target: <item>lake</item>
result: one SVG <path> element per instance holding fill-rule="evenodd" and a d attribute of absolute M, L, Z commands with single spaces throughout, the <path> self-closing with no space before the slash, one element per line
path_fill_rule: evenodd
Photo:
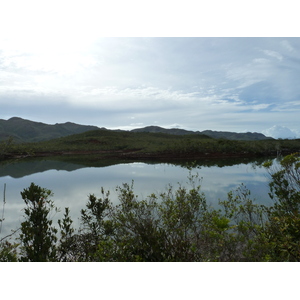
<path fill-rule="evenodd" d="M 189 171 L 184 162 L 170 163 L 155 162 L 151 161 L 146 162 L 104 161 L 91 156 L 76 158 L 49 158 L 29 159 L 0 162 L 0 219 L 2 218 L 3 208 L 4 184 L 6 184 L 4 216 L 0 238 L 5 236 L 18 227 L 23 218 L 23 209 L 25 205 L 20 194 L 23 189 L 29 187 L 32 182 L 40 186 L 51 190 L 54 194 L 52 198 L 56 206 L 61 208 L 61 212 L 52 217 L 56 220 L 63 217 L 64 207 L 70 207 L 71 215 L 75 226 L 78 226 L 78 219 L 80 215 L 80 210 L 85 207 L 89 194 L 94 194 L 100 198 L 101 187 L 111 192 L 111 200 L 117 204 L 116 187 L 134 180 L 134 190 L 139 199 L 144 198 L 152 193 L 164 192 L 169 183 L 178 188 L 178 183 L 187 186 Z M 267 205 L 271 203 L 268 193 L 269 176 L 266 170 L 260 166 L 264 160 L 231 159 L 224 160 L 209 160 L 197 161 L 191 171 L 193 175 L 198 173 L 202 180 L 201 187 L 211 205 L 216 206 L 219 199 L 223 200 L 227 199 L 227 193 L 236 188 L 243 182 L 251 192 L 252 198 L 256 198 L 258 203 Z"/>

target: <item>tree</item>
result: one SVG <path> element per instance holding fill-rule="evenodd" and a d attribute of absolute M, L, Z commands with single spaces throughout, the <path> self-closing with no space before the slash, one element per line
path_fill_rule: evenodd
<path fill-rule="evenodd" d="M 111 250 L 109 238 L 113 231 L 112 223 L 109 217 L 111 209 L 111 203 L 109 199 L 109 192 L 106 193 L 103 188 L 101 189 L 102 197 L 97 199 L 94 194 L 90 194 L 86 205 L 86 209 L 81 210 L 81 223 L 77 234 L 73 234 L 75 229 L 71 228 L 72 221 L 68 215 L 69 211 L 67 208 L 63 221 L 59 221 L 59 225 L 62 231 L 59 249 L 60 257 L 66 261 L 104 261 L 109 260 L 113 255 Z M 103 247 L 101 251 L 98 251 L 99 247 Z"/>
<path fill-rule="evenodd" d="M 57 236 L 56 238 L 57 229 L 52 226 L 52 221 L 49 214 L 53 211 L 57 211 L 57 209 L 54 205 L 52 200 L 47 198 L 53 195 L 50 190 L 41 187 L 32 183 L 29 188 L 25 189 L 21 193 L 22 198 L 25 202 L 26 206 L 24 210 L 25 214 L 25 221 L 21 223 L 21 233 L 19 238 L 21 242 L 21 261 L 33 261 L 35 262 L 56 261 L 56 246 Z"/>
<path fill-rule="evenodd" d="M 14 146 L 14 144 L 13 137 L 9 136 L 6 140 L 0 142 L 0 158 L 4 158 L 13 150 Z"/>
<path fill-rule="evenodd" d="M 293 153 L 295 154 L 288 155 L 281 159 L 279 163 L 279 167 L 272 168 L 272 162 L 265 163 L 265 167 L 269 170 L 272 180 L 270 184 L 270 196 L 274 201 L 274 209 L 283 214 L 291 214 L 297 212 L 299 212 L 300 208 L 300 158 L 298 153 Z"/>
<path fill-rule="evenodd" d="M 0 262 L 16 262 L 18 261 L 17 250 L 18 244 L 9 242 L 9 241 L 1 239 L 0 242 Z"/>
<path fill-rule="evenodd" d="M 74 246 L 73 237 L 73 235 L 75 231 L 73 227 L 72 226 L 73 221 L 70 217 L 69 213 L 70 211 L 68 207 L 66 207 L 65 210 L 64 218 L 62 220 L 58 220 L 58 222 L 60 229 L 60 235 L 59 246 L 57 247 L 57 251 L 58 261 L 74 261 L 75 258 L 73 254 L 72 250 Z"/>
<path fill-rule="evenodd" d="M 166 260 L 175 261 L 200 261 L 205 259 L 204 250 L 205 244 L 204 223 L 210 211 L 206 201 L 205 195 L 201 191 L 201 179 L 198 175 L 192 175 L 190 172 L 188 184 L 190 188 L 180 185 L 175 191 L 171 185 L 167 191 L 167 192 L 160 194 L 160 202 L 158 206 L 160 225 L 165 234 L 166 243 L 164 256 Z"/>
<path fill-rule="evenodd" d="M 269 241 L 272 246 L 272 250 L 270 254 L 270 259 L 273 261 L 300 261 L 300 158 L 298 153 L 285 156 L 279 163 L 279 168 L 273 168 L 271 162 L 266 163 L 265 165 L 268 169 L 272 179 L 270 186 L 270 196 L 274 201 L 274 205 L 268 209 L 268 215 L 267 232 L 269 237 Z"/>
<path fill-rule="evenodd" d="M 133 180 L 131 185 L 126 183 L 121 187 L 117 187 L 120 204 L 114 207 L 111 215 L 112 225 L 113 223 L 114 233 L 110 240 L 113 245 L 114 260 L 119 261 L 146 261 L 151 262 L 164 260 L 164 250 L 165 238 L 163 230 L 159 227 L 157 215 L 157 203 L 155 197 L 148 197 L 147 199 L 139 200 L 133 189 Z"/>
<path fill-rule="evenodd" d="M 264 231 L 265 227 L 265 223 L 267 220 L 267 208 L 263 205 L 255 203 L 255 199 L 251 199 L 251 193 L 243 183 L 237 189 L 229 192 L 228 195 L 228 199 L 223 201 L 219 201 L 219 203 L 223 209 L 223 218 L 227 219 L 230 226 L 225 240 L 223 244 L 222 257 L 223 261 L 263 261 L 267 260 L 269 245 L 268 240 L 265 236 Z"/>

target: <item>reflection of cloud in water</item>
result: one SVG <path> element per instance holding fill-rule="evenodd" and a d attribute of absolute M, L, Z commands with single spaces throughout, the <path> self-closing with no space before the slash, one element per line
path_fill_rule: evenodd
<path fill-rule="evenodd" d="M 21 197 L 20 192 L 25 188 L 29 187 L 31 182 L 53 191 L 54 195 L 52 198 L 56 206 L 61 208 L 61 212 L 55 216 L 54 220 L 63 217 L 64 207 L 69 207 L 75 225 L 80 217 L 80 210 L 85 207 L 89 194 L 94 194 L 98 197 L 101 197 L 101 187 L 104 187 L 105 191 L 109 190 L 111 194 L 110 198 L 114 203 L 118 202 L 116 187 L 134 180 L 134 190 L 139 199 L 145 198 L 152 193 L 159 193 L 164 192 L 169 184 L 173 185 L 174 189 L 178 188 L 178 183 L 187 186 L 189 170 L 175 165 L 161 163 L 157 164 L 135 163 L 129 163 L 103 167 L 91 167 L 81 168 L 74 171 L 56 170 L 50 170 L 40 173 L 36 173 L 19 178 L 14 178 L 7 176 L 0 178 L 0 195 L 3 195 L 3 184 L 6 183 L 6 193 L 5 220 L 3 223 L 1 236 L 10 233 L 10 230 L 17 227 L 23 213 L 24 203 Z M 249 164 L 240 164 L 240 165 L 217 167 L 203 167 L 192 170 L 193 174 L 198 173 L 203 179 L 201 183 L 202 189 L 210 203 L 217 204 L 219 199 L 223 200 L 227 199 L 227 193 L 231 190 L 237 188 L 242 182 L 249 188 L 257 199 L 265 201 L 268 190 L 266 171 L 262 168 L 253 169 Z"/>
<path fill-rule="evenodd" d="M 202 168 L 199 174 L 203 177 L 202 186 L 202 190 L 205 194 L 207 198 L 212 204 L 216 204 L 219 199 L 223 200 L 227 199 L 227 195 L 229 191 L 234 190 L 242 183 L 251 191 L 251 197 L 257 199 L 257 202 L 264 203 L 269 200 L 268 194 L 268 180 L 265 169 L 259 168 L 254 169 L 248 164 L 241 164 L 236 166 L 219 168 L 215 167 L 206 168 Z"/>
<path fill-rule="evenodd" d="M 145 166 L 145 164 L 140 162 L 135 162 L 131 164 L 127 164 L 132 168 L 144 168 Z"/>

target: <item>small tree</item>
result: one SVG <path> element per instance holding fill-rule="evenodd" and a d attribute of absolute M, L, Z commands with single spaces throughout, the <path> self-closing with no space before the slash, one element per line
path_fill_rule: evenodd
<path fill-rule="evenodd" d="M 50 218 L 50 214 L 53 210 L 57 211 L 57 209 L 54 205 L 52 200 L 47 198 L 52 195 L 51 191 L 31 183 L 30 187 L 21 192 L 22 199 L 25 201 L 26 207 L 24 210 L 25 214 L 25 221 L 21 223 L 21 232 L 20 236 L 21 246 L 21 261 L 33 261 L 35 262 L 56 261 L 56 246 L 57 236 L 56 238 L 57 229 L 52 226 L 52 221 Z"/>
<path fill-rule="evenodd" d="M 157 204 L 156 199 L 153 195 L 144 200 L 139 200 L 133 189 L 133 180 L 131 185 L 125 183 L 122 187 L 117 188 L 120 204 L 115 207 L 112 216 L 114 231 L 113 241 L 115 245 L 114 249 L 115 259 L 119 261 L 163 261 L 164 243 L 164 233 L 160 230 L 157 217 Z"/>
<path fill-rule="evenodd" d="M 4 240 L 0 240 L 0 262 L 17 262 L 17 252 L 16 248 L 18 247 L 18 244 L 9 242 L 10 241 Z"/>
<path fill-rule="evenodd" d="M 230 226 L 225 244 L 222 250 L 224 261 L 263 261 L 267 260 L 266 256 L 268 255 L 269 245 L 264 233 L 265 225 L 267 218 L 267 208 L 263 205 L 255 203 L 255 199 L 251 199 L 251 193 L 243 183 L 237 189 L 229 192 L 228 195 L 228 199 L 224 201 L 219 201 L 224 213 L 224 217 L 229 221 Z"/>
<path fill-rule="evenodd" d="M 271 169 L 272 163 L 270 162 L 266 163 L 265 165 L 269 170 L 272 180 L 270 184 L 270 196 L 275 202 L 273 206 L 268 211 L 269 220 L 267 230 L 270 238 L 270 242 L 273 246 L 270 255 L 271 260 L 276 261 L 300 261 L 300 158 L 298 152 L 284 157 L 280 162 L 280 167 L 276 169 Z"/>
<path fill-rule="evenodd" d="M 74 229 L 72 226 L 73 221 L 69 215 L 70 211 L 68 207 L 66 207 L 65 210 L 64 218 L 62 220 L 58 220 L 58 222 L 60 229 L 60 236 L 59 245 L 57 248 L 57 256 L 59 261 L 74 261 L 75 258 L 73 254 L 72 250 L 74 247 Z"/>
<path fill-rule="evenodd" d="M 79 230 L 79 234 L 73 235 L 72 238 L 73 247 L 72 250 L 72 256 L 78 261 L 87 261 L 104 260 L 103 258 L 95 257 L 100 255 L 98 249 L 101 245 L 105 248 L 109 247 L 109 253 L 110 251 L 110 245 L 109 238 L 113 231 L 112 223 L 109 219 L 110 210 L 112 205 L 109 199 L 109 192 L 105 192 L 103 188 L 101 190 L 102 198 L 98 198 L 98 200 L 94 194 L 89 194 L 89 199 L 86 205 L 86 209 L 81 209 L 81 225 Z M 102 255 L 106 257 L 108 255 L 102 253 L 100 256 Z"/>
<path fill-rule="evenodd" d="M 300 211 L 300 158 L 298 153 L 297 153 L 286 156 L 280 160 L 280 168 L 272 168 L 272 163 L 270 162 L 266 163 L 265 165 L 269 170 L 272 180 L 270 184 L 270 197 L 275 201 L 274 206 L 275 209 L 282 214 L 290 214 L 295 213 Z"/>

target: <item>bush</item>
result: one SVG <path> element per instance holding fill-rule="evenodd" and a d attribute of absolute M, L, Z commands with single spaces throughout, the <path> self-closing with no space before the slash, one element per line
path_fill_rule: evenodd
<path fill-rule="evenodd" d="M 35 261 L 39 262 L 48 261 L 56 261 L 56 249 L 55 244 L 57 240 L 56 234 L 57 230 L 52 225 L 52 221 L 49 217 L 49 213 L 56 209 L 52 200 L 47 198 L 52 195 L 50 190 L 45 189 L 38 186 L 33 183 L 31 183 L 30 187 L 21 192 L 22 199 L 25 201 L 26 207 L 24 210 L 25 214 L 25 221 L 21 223 L 21 232 L 20 236 L 21 246 L 21 261 Z"/>

